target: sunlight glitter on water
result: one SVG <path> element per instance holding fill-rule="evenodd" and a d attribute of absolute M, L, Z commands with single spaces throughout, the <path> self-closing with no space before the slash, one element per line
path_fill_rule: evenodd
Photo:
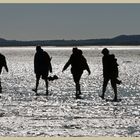
<path fill-rule="evenodd" d="M 140 136 L 140 123 L 139 119 L 140 111 L 140 61 L 140 49 L 135 46 L 132 48 L 127 47 L 123 48 L 122 47 L 113 49 L 114 48 L 109 47 L 110 51 L 116 55 L 119 65 L 119 77 L 123 82 L 123 84 L 118 86 L 118 97 L 123 100 L 120 102 L 107 102 L 98 98 L 102 91 L 102 57 L 101 50 L 104 46 L 94 49 L 92 48 L 80 47 L 83 51 L 84 56 L 86 57 L 92 73 L 89 77 L 87 71 L 85 71 L 81 79 L 81 87 L 83 98 L 82 100 L 75 100 L 75 88 L 71 73 L 70 72 L 70 68 L 63 73 L 61 72 L 64 65 L 70 57 L 72 48 L 68 48 L 60 47 L 62 48 L 43 47 L 52 57 L 53 74 L 57 74 L 60 79 L 49 83 L 49 96 L 45 97 L 45 86 L 44 81 L 40 80 L 39 91 L 40 96 L 36 97 L 32 89 L 35 85 L 35 77 L 33 69 L 33 62 L 35 50 L 35 47 L 27 48 L 1 48 L 0 52 L 6 56 L 9 69 L 8 75 L 3 69 L 2 78 L 3 92 L 0 99 L 0 136 Z M 105 98 L 112 99 L 114 95 L 109 82 L 106 93 Z"/>

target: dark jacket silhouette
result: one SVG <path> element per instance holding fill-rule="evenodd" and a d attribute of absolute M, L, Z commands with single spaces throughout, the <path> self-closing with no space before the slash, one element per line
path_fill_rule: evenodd
<path fill-rule="evenodd" d="M 115 95 L 113 100 L 116 101 L 117 101 L 117 84 L 116 86 L 117 82 L 119 85 L 121 81 L 120 81 L 117 79 L 118 75 L 118 67 L 117 60 L 114 55 L 110 55 L 109 52 L 110 51 L 106 48 L 105 47 L 102 51 L 103 56 L 102 60 L 103 68 L 103 79 L 104 77 L 103 86 L 103 91 L 101 96 L 100 96 L 103 100 L 104 98 L 104 94 L 106 90 L 107 85 L 109 80 L 111 81 L 112 89 L 113 87 L 114 93 Z"/>
<path fill-rule="evenodd" d="M 73 52 L 68 61 L 65 65 L 63 69 L 63 71 L 66 70 L 71 64 L 71 72 L 73 76 L 74 81 L 76 85 L 76 97 L 79 98 L 81 97 L 79 95 L 81 94 L 79 81 L 80 81 L 81 76 L 84 70 L 87 70 L 90 75 L 90 70 L 88 65 L 87 62 L 86 58 L 83 56 L 82 51 L 77 48 L 73 48 Z"/>
<path fill-rule="evenodd" d="M 73 54 L 71 55 L 69 60 L 68 61 L 65 65 L 63 69 L 63 71 L 67 69 L 69 66 L 70 64 L 71 66 L 71 73 L 74 74 L 83 73 L 84 70 L 87 70 L 90 74 L 90 70 L 88 65 L 87 62 L 86 58 L 82 55 L 82 51 L 76 48 L 73 49 Z"/>
<path fill-rule="evenodd" d="M 47 52 L 46 52 L 42 49 L 41 48 L 37 48 L 37 51 L 34 58 L 34 71 L 37 75 L 41 75 L 44 80 L 45 76 L 48 76 L 48 73 L 51 72 L 52 72 L 51 59 Z"/>
<path fill-rule="evenodd" d="M 8 73 L 8 69 L 5 56 L 0 53 L 0 75 L 2 71 L 3 66 Z"/>
<path fill-rule="evenodd" d="M 108 78 L 113 76 L 112 71 L 112 64 L 110 63 L 112 63 L 110 59 L 110 55 L 109 54 L 105 54 L 107 55 L 104 55 L 102 59 L 103 69 L 103 77 Z"/>
<path fill-rule="evenodd" d="M 111 54 L 110 57 L 110 62 L 112 66 L 112 73 L 114 74 L 112 74 L 116 79 L 118 76 L 118 66 L 119 66 L 117 62 L 117 59 L 116 59 L 114 54 Z"/>
<path fill-rule="evenodd" d="M 39 83 L 40 78 L 41 76 L 43 80 L 44 78 L 46 85 L 46 95 L 48 95 L 48 76 L 49 72 L 52 72 L 51 58 L 50 57 L 47 52 L 46 52 L 39 46 L 37 46 L 36 49 L 36 53 L 34 57 L 34 71 L 36 75 L 36 88 L 32 90 L 36 92 L 37 95 L 37 91 Z"/>
<path fill-rule="evenodd" d="M 0 75 L 2 71 L 3 66 L 8 73 L 8 69 L 5 56 L 4 55 L 0 53 Z M 0 80 L 0 94 L 2 92 L 1 79 Z"/>

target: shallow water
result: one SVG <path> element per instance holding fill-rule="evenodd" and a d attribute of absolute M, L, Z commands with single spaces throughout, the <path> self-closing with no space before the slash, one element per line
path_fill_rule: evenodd
<path fill-rule="evenodd" d="M 124 47 L 123 50 L 120 45 L 119 48 L 114 49 L 110 48 L 111 52 L 116 55 L 119 64 L 120 78 L 123 82 L 123 84 L 118 86 L 118 98 L 123 100 L 120 102 L 114 102 L 102 100 L 99 97 L 102 91 L 102 61 L 101 63 L 102 56 L 100 52 L 102 48 L 97 49 L 87 48 L 82 48 L 85 57 L 86 57 L 92 73 L 89 77 L 87 71 L 85 71 L 81 79 L 81 86 L 83 99 L 79 100 L 75 100 L 75 88 L 72 77 L 70 73 L 70 68 L 63 73 L 61 72 L 64 65 L 67 61 L 71 53 L 71 48 L 43 48 L 53 57 L 52 60 L 53 74 L 58 75 L 59 79 L 58 80 L 49 82 L 49 96 L 45 97 L 45 86 L 44 81 L 40 80 L 39 91 L 40 96 L 36 97 L 32 89 L 35 85 L 35 77 L 33 69 L 33 63 L 35 48 L 1 48 L 0 52 L 6 56 L 9 69 L 9 73 L 6 73 L 3 69 L 2 79 L 3 92 L 0 99 L 0 136 L 140 136 L 140 77 L 139 79 L 140 71 L 140 49 L 128 49 Z M 107 99 L 112 99 L 114 95 L 111 87 L 109 83 L 105 97 Z"/>

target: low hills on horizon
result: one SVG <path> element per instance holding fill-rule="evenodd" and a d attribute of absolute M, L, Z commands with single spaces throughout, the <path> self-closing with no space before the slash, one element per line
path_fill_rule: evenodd
<path fill-rule="evenodd" d="M 103 39 L 93 39 L 77 40 L 41 40 L 25 41 L 9 40 L 3 39 L 5 38 L 0 38 L 0 47 L 11 46 L 35 46 L 39 45 L 44 46 L 101 46 L 99 45 L 103 46 L 107 46 L 112 45 L 112 46 L 119 45 L 140 45 L 140 35 L 120 35 L 118 36 L 113 38 Z"/>

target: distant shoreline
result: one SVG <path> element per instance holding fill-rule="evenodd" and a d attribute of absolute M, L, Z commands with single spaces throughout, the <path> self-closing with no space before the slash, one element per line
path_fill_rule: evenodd
<path fill-rule="evenodd" d="M 42 40 L 26 41 L 9 40 L 8 40 L 1 38 L 0 39 L 0 47 L 4 47 L 8 46 L 8 47 L 12 46 L 17 47 L 34 46 L 41 45 L 39 46 L 44 46 L 61 47 L 72 47 L 76 46 L 80 47 L 85 46 L 139 46 L 140 44 L 140 35 L 122 35 L 109 39 L 93 39 L 77 40 Z"/>

